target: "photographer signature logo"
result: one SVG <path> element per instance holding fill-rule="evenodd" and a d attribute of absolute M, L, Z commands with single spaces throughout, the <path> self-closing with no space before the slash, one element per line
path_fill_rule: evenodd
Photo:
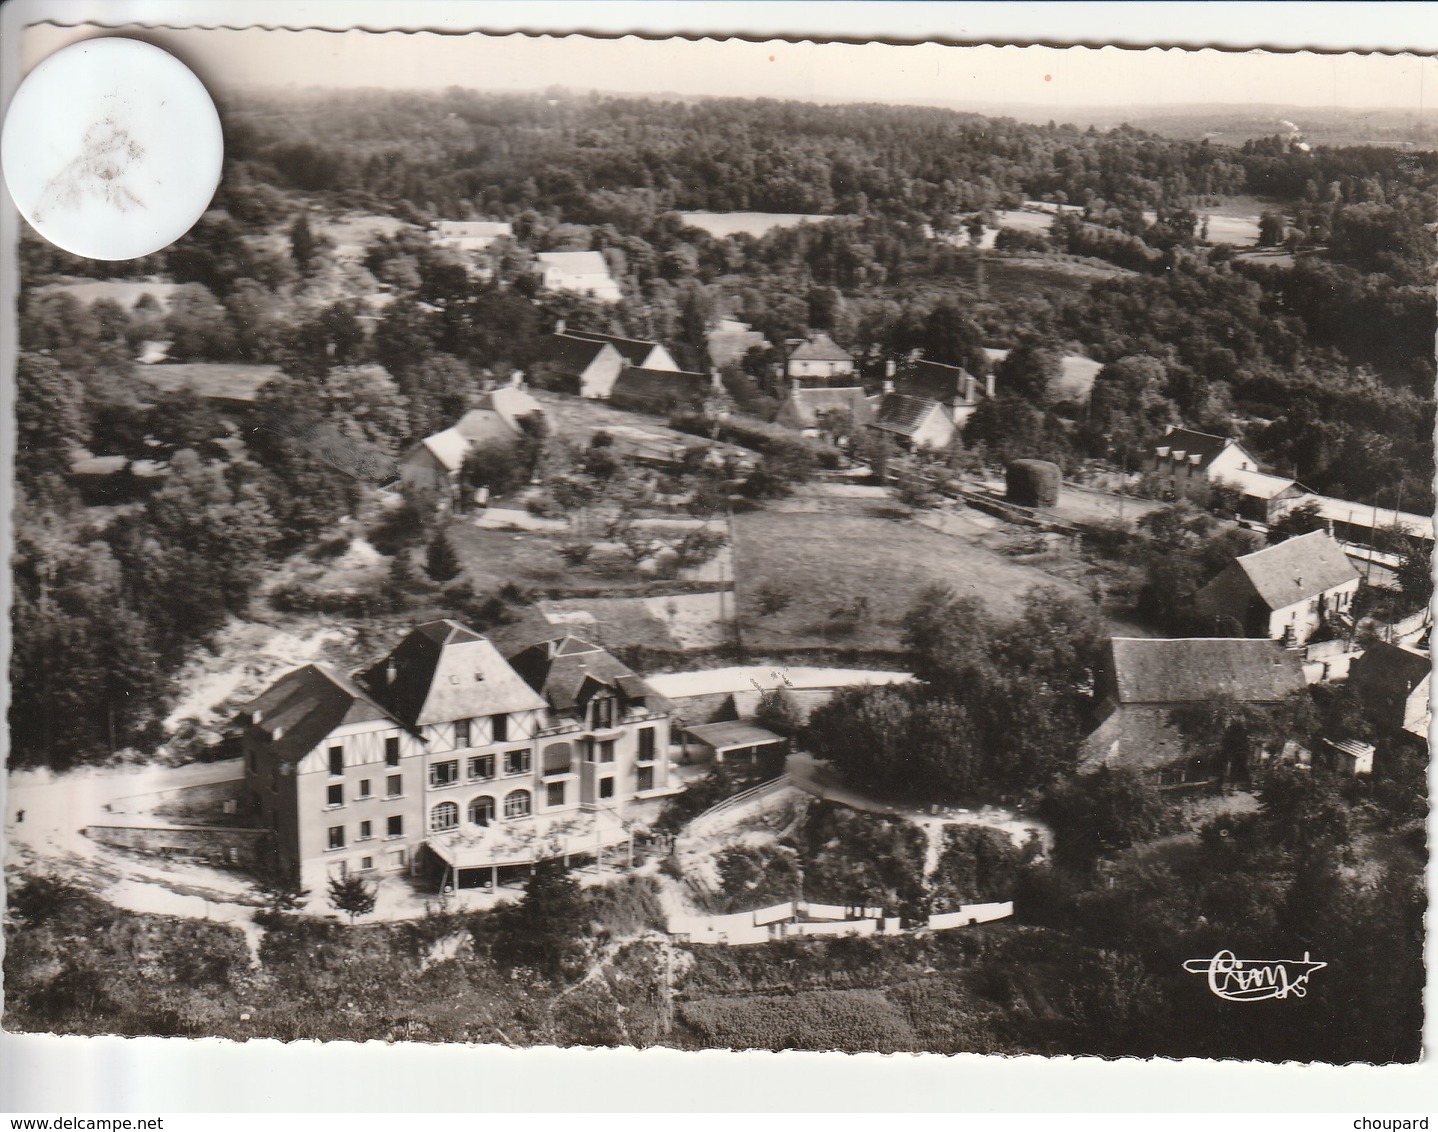
<path fill-rule="evenodd" d="M 1311 960 L 1307 951 L 1301 960 L 1239 960 L 1231 951 L 1221 950 L 1210 959 L 1188 959 L 1183 965 L 1186 972 L 1207 975 L 1209 988 L 1216 996 L 1227 1001 L 1246 1002 L 1306 997 L 1308 979 L 1314 972 L 1327 966 L 1325 962 Z"/>

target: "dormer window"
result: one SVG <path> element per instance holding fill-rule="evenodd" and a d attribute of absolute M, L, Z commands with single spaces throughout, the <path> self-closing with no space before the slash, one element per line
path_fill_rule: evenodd
<path fill-rule="evenodd" d="M 608 695 L 594 698 L 591 704 L 591 726 L 595 728 L 608 728 L 614 726 L 614 699 Z"/>

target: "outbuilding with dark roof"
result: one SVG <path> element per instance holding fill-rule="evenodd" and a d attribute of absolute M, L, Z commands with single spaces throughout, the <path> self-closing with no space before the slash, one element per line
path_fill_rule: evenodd
<path fill-rule="evenodd" d="M 1251 638 L 1200 638 L 1166 639 L 1111 638 L 1096 673 L 1095 702 L 1098 724 L 1085 740 L 1079 757 L 1083 766 L 1112 765 L 1150 773 L 1164 786 L 1211 779 L 1217 771 L 1201 754 L 1194 751 L 1177 718 L 1185 710 L 1212 703 L 1278 705 L 1305 687 L 1305 678 L 1298 655 L 1274 641 Z"/>

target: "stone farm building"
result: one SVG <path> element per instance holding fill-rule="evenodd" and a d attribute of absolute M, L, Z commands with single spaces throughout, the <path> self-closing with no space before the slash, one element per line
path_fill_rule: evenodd
<path fill-rule="evenodd" d="M 381 661 L 350 678 L 314 664 L 286 673 L 241 712 L 246 784 L 263 825 L 274 833 L 279 865 L 314 892 L 334 876 L 420 874 L 461 888 L 499 884 L 546 858 L 590 855 L 631 840 L 633 804 L 678 792 L 669 772 L 670 704 L 605 650 L 569 635 L 537 644 L 506 660 L 487 639 L 452 620 L 421 624 Z"/>
<path fill-rule="evenodd" d="M 616 303 L 622 298 L 620 288 L 610 274 L 608 266 L 602 254 L 596 251 L 552 252 L 538 253 L 537 258 L 541 274 L 541 285 L 545 290 L 562 291 L 583 295 L 604 303 Z"/>
<path fill-rule="evenodd" d="M 1272 640 L 1215 638 L 1161 639 L 1112 638 L 1107 646 L 1097 673 L 1095 695 L 1098 725 L 1085 740 L 1079 758 L 1086 770 L 1105 764 L 1144 772 L 1162 786 L 1211 781 L 1218 772 L 1209 760 L 1194 754 L 1178 719 L 1182 712 L 1210 703 L 1277 704 L 1306 685 L 1298 655 Z"/>
<path fill-rule="evenodd" d="M 401 478 L 406 487 L 435 492 L 440 506 L 453 506 L 458 500 L 461 474 L 466 457 L 478 448 L 512 444 L 524 434 L 526 418 L 544 418 L 544 408 L 525 390 L 516 386 L 505 386 L 482 395 L 475 408 L 466 413 L 455 425 L 423 439 L 406 454 L 400 465 Z"/>
<path fill-rule="evenodd" d="M 1194 594 L 1195 611 L 1201 616 L 1213 619 L 1217 629 L 1226 625 L 1246 635 L 1280 639 L 1290 646 L 1304 645 L 1323 624 L 1345 627 L 1352 622 L 1351 609 L 1361 578 L 1342 547 L 1323 531 L 1314 531 L 1234 559 L 1219 575 Z"/>
<path fill-rule="evenodd" d="M 872 428 L 891 436 L 903 449 L 941 451 L 949 446 L 971 417 L 982 399 L 993 395 L 993 378 L 981 382 L 964 368 L 918 359 L 909 363 L 886 381 Z"/>

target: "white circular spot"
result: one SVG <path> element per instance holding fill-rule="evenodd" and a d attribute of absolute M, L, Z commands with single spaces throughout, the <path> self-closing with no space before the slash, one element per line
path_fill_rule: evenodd
<path fill-rule="evenodd" d="M 113 37 L 88 40 L 62 49 L 41 62 L 18 88 L 7 113 L 0 153 L 5 182 L 22 216 L 47 240 L 75 255 L 102 260 L 127 260 L 154 253 L 185 235 L 208 207 L 219 181 L 223 152 L 222 129 L 212 98 L 192 71 L 169 53 L 137 40 Z"/>

